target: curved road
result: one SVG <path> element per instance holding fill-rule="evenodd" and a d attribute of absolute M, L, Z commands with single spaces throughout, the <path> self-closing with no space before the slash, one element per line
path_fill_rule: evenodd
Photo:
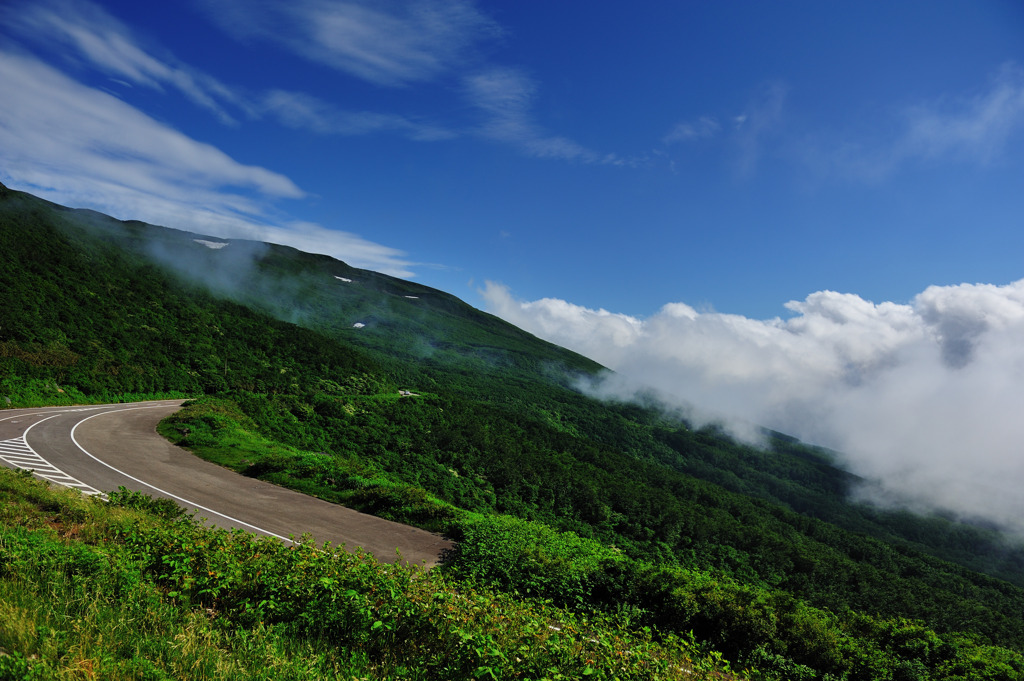
<path fill-rule="evenodd" d="M 319 543 L 363 548 L 383 562 L 395 562 L 399 550 L 404 561 L 433 566 L 452 543 L 433 533 L 388 521 L 241 475 L 201 459 L 165 440 L 154 431 L 158 421 L 179 409 L 181 400 L 110 405 L 0 410 L 0 465 L 33 470 L 36 476 L 92 495 L 124 487 L 156 497 L 169 497 L 214 525 L 242 529 L 286 540 L 308 533 Z"/>

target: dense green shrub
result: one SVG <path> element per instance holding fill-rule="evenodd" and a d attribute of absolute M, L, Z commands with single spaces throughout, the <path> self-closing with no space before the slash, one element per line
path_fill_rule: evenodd
<path fill-rule="evenodd" d="M 0 522 L 0 648 L 13 653 L 3 670 L 30 678 L 84 677 L 162 679 L 260 678 L 499 679 L 680 679 L 718 678 L 728 668 L 718 656 L 701 653 L 689 639 L 670 636 L 656 638 L 648 631 L 634 630 L 610 617 L 582 617 L 538 600 L 508 595 L 412 566 L 382 565 L 366 554 L 328 550 L 305 542 L 291 547 L 277 540 L 204 527 L 186 516 L 150 515 L 150 505 L 133 496 L 113 512 L 100 501 L 88 502 L 91 545 L 57 536 L 71 526 L 45 522 L 41 507 L 25 502 L 24 490 L 49 500 L 72 493 L 40 489 L 41 484 L 0 469 L 0 501 L 18 506 L 22 527 Z"/>

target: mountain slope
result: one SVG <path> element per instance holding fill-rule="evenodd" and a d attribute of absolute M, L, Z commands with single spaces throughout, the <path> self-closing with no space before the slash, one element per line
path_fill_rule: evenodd
<path fill-rule="evenodd" d="M 219 240 L 57 206 L 18 192 L 0 189 L 0 285 L 6 296 L 0 316 L 0 394 L 16 401 L 109 400 L 125 393 L 221 394 L 186 416 L 191 439 L 250 473 L 388 515 L 415 509 L 423 522 L 450 522 L 470 552 L 477 536 L 501 543 L 501 536 L 477 532 L 445 504 L 486 514 L 509 513 L 617 546 L 630 561 L 646 561 L 665 569 L 593 559 L 585 588 L 554 590 L 549 598 L 578 597 L 598 608 L 629 604 L 642 619 L 666 627 L 699 625 L 712 640 L 716 631 L 733 631 L 727 643 L 735 657 L 750 660 L 761 643 L 783 657 L 796 655 L 782 635 L 759 628 L 760 644 L 746 625 L 734 627 L 703 610 L 670 616 L 645 595 L 654 581 L 669 590 L 693 587 L 692 574 L 738 590 L 712 592 L 733 605 L 748 597 L 761 608 L 802 602 L 836 615 L 852 610 L 870 617 L 921 619 L 940 632 L 964 631 L 1018 649 L 1024 642 L 1024 590 L 936 558 L 950 559 L 1020 582 L 1021 552 L 1003 549 L 993 534 L 938 518 L 923 519 L 851 505 L 844 496 L 852 478 L 831 465 L 828 454 L 778 436 L 769 452 L 742 447 L 713 430 L 693 431 L 677 418 L 649 406 L 597 403 L 571 388 L 574 378 L 599 371 L 597 364 L 535 338 L 442 292 L 287 248 L 251 242 Z M 279 440 L 295 449 L 290 455 L 262 460 L 257 445 L 243 457 L 230 454 L 249 436 Z M 525 578 L 493 564 L 475 573 L 519 590 Z M 540 550 L 527 545 L 515 561 L 533 564 Z M 413 399 L 397 398 L 399 386 L 420 394 Z M 217 444 L 244 431 L 230 446 Z"/>
<path fill-rule="evenodd" d="M 78 229 L 135 255 L 157 262 L 191 282 L 201 284 L 218 296 L 239 302 L 275 317 L 339 337 L 352 345 L 381 351 L 385 356 L 429 362 L 436 365 L 501 366 L 531 378 L 537 363 L 543 361 L 574 372 L 594 373 L 602 367 L 582 356 L 539 339 L 442 291 L 368 270 L 357 269 L 327 256 L 305 253 L 290 247 L 251 241 L 217 239 L 133 221 L 122 222 L 91 211 L 63 209 L 50 205 L 59 212 L 65 231 Z"/>
<path fill-rule="evenodd" d="M 5 298 L 0 318 L 0 385 L 8 395 L 31 400 L 34 394 L 46 399 L 108 399 L 124 393 L 209 392 L 240 384 L 272 391 L 287 390 L 301 378 L 311 380 L 325 369 L 340 379 L 357 374 L 372 374 L 378 371 L 375 363 L 357 350 L 326 342 L 315 332 L 276 320 L 213 296 L 198 287 L 179 284 L 144 259 L 122 250 L 118 245 L 67 226 L 65 212 L 32 197 L 7 191 L 0 199 L 0 248 L 3 254 L 0 282 Z"/>

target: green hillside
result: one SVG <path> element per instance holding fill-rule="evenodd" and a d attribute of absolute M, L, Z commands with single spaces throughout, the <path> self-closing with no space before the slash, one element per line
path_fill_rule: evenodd
<path fill-rule="evenodd" d="M 994 530 L 851 504 L 846 496 L 853 477 L 834 466 L 830 454 L 774 433 L 766 451 L 737 444 L 713 428 L 697 430 L 653 404 L 602 404 L 573 389 L 579 376 L 599 374 L 601 367 L 580 356 L 542 341 L 443 292 L 281 246 L 241 241 L 211 249 L 216 239 L 64 208 L 0 186 L 0 401 L 16 406 L 96 401 L 174 394 L 199 398 L 163 425 L 163 432 L 198 454 L 243 472 L 378 514 L 449 533 L 461 546 L 441 570 L 453 578 L 481 581 L 499 590 L 542 598 L 578 613 L 614 614 L 633 627 L 697 638 L 760 678 L 1017 678 L 1024 674 L 1024 550 L 1008 545 Z"/>

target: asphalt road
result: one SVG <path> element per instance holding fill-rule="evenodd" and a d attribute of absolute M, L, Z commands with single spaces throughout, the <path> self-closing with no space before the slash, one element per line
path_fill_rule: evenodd
<path fill-rule="evenodd" d="M 154 496 L 170 498 L 215 525 L 274 536 L 286 541 L 309 533 L 316 542 L 366 550 L 383 562 L 396 562 L 399 551 L 403 561 L 432 567 L 452 544 L 438 535 L 372 516 L 241 475 L 201 459 L 165 440 L 154 431 L 158 421 L 177 410 L 182 401 L 163 401 L 112 405 L 6 410 L 0 411 L 0 465 L 33 470 L 38 477 L 94 495 L 124 487 Z"/>

